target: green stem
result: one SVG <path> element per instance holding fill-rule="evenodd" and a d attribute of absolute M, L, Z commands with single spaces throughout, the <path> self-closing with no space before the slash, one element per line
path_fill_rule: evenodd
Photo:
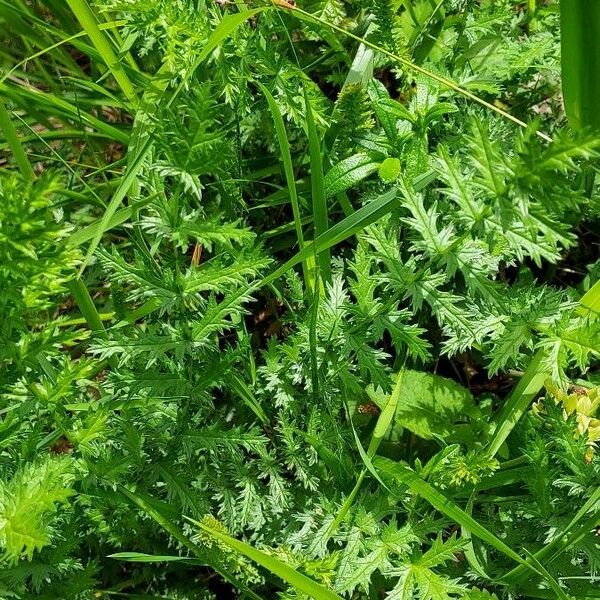
<path fill-rule="evenodd" d="M 138 103 L 138 99 L 133 85 L 129 79 L 113 50 L 112 46 L 105 34 L 101 30 L 94 16 L 85 0 L 67 0 L 72 11 L 75 15 L 91 41 L 100 54 L 103 60 L 122 90 L 125 95 L 135 108 Z"/>
<path fill-rule="evenodd" d="M 69 288 L 82 314 L 94 335 L 106 339 L 107 335 L 102 319 L 96 308 L 94 303 L 84 282 L 79 278 L 72 280 L 69 284 Z"/>
<path fill-rule="evenodd" d="M 3 101 L 0 98 L 0 128 L 4 133 L 8 144 L 14 156 L 24 179 L 29 182 L 35 180 L 35 174 L 21 143 L 18 137 L 18 135 Z"/>

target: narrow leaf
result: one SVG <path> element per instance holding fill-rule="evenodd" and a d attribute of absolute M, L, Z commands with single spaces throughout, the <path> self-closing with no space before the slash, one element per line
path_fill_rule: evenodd
<path fill-rule="evenodd" d="M 279 577 L 299 591 L 310 596 L 316 600 L 342 600 L 340 596 L 329 590 L 322 585 L 309 578 L 278 559 L 246 543 L 236 539 L 203 523 L 190 519 L 193 523 L 203 531 L 216 539 L 249 558 L 275 575 Z"/>

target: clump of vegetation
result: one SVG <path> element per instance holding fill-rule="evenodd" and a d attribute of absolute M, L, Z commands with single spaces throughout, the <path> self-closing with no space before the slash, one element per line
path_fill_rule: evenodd
<path fill-rule="evenodd" d="M 600 140 L 590 105 L 594 67 L 576 42 L 582 20 L 564 23 L 561 73 L 559 0 L 417 0 L 225 2 L 209 0 L 21 0 L 2 3 L 0 228 L 0 599 L 170 598 L 465 600 L 598 597 L 600 561 L 600 324 L 598 163 Z"/>

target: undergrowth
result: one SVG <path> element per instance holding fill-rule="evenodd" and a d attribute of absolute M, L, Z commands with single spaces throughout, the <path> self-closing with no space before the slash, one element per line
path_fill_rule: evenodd
<path fill-rule="evenodd" d="M 599 203 L 595 172 L 600 150 L 597 132 L 569 128 L 562 109 L 558 2 L 502 0 L 298 0 L 298 4 L 191 0 L 0 1 L 2 60 L 0 120 L 4 161 L 0 176 L 0 597 L 8 599 L 170 598 L 466 600 L 599 597 L 600 543 L 600 372 Z"/>

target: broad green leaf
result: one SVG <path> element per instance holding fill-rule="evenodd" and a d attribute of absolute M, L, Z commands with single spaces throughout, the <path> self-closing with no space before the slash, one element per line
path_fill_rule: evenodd
<path fill-rule="evenodd" d="M 433 374 L 411 370 L 405 370 L 394 420 L 395 426 L 403 428 L 407 428 L 415 434 L 426 439 L 430 439 L 434 436 L 447 436 L 453 431 L 455 421 L 462 415 L 473 415 L 475 411 L 472 394 L 464 387 L 452 380 Z M 382 409 L 387 405 L 388 396 L 378 388 L 371 386 L 366 390 L 371 399 Z"/>
<path fill-rule="evenodd" d="M 383 84 L 376 79 L 372 79 L 369 83 L 368 88 L 368 93 L 378 120 L 383 128 L 388 139 L 393 141 L 397 136 L 397 129 L 396 127 L 397 117 L 391 114 L 386 108 L 385 101 L 390 99 L 388 90 Z"/>
<path fill-rule="evenodd" d="M 416 117 L 403 105 L 397 101 L 387 97 L 380 102 L 380 108 L 393 118 L 393 119 L 398 120 L 398 119 L 407 121 L 413 124 L 416 122 Z"/>
<path fill-rule="evenodd" d="M 350 188 L 367 177 L 378 169 L 379 163 L 375 161 L 368 155 L 364 153 L 358 153 L 343 160 L 338 163 L 329 170 L 324 179 L 325 194 L 327 198 L 338 194 Z"/>

